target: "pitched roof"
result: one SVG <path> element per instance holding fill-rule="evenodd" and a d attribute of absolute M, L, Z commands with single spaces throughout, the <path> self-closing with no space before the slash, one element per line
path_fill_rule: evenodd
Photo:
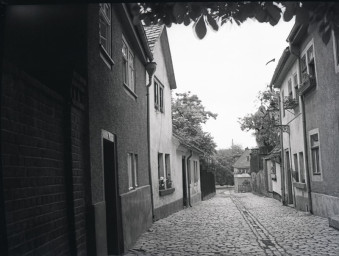
<path fill-rule="evenodd" d="M 189 149 L 197 152 L 197 153 L 202 155 L 204 152 L 199 148 L 193 145 L 188 142 L 182 137 L 174 132 L 171 134 L 180 141 L 178 142 L 185 147 Z"/>
<path fill-rule="evenodd" d="M 249 149 L 245 149 L 244 153 L 243 153 L 233 165 L 233 167 L 238 168 L 250 168 L 250 161 L 247 160 L 247 157 L 249 157 L 251 152 L 251 150 Z"/>
<path fill-rule="evenodd" d="M 152 25 L 148 26 L 144 26 L 145 33 L 147 38 L 148 44 L 151 51 L 153 53 L 154 48 L 156 43 L 162 32 L 164 27 L 164 25 Z"/>
<path fill-rule="evenodd" d="M 274 157 L 280 156 L 281 153 L 281 149 L 279 144 L 275 146 L 272 150 L 267 157 L 267 158 L 271 159 L 272 158 L 276 158 Z"/>
<path fill-rule="evenodd" d="M 167 31 L 164 25 L 155 25 L 145 26 L 144 24 L 144 31 L 147 38 L 148 44 L 150 50 L 154 55 L 154 48 L 158 41 L 163 46 L 164 60 L 166 64 L 166 69 L 168 73 L 168 77 L 170 86 L 171 89 L 175 89 L 177 88 L 176 83 L 174 72 L 173 65 L 170 48 L 167 33 Z"/>

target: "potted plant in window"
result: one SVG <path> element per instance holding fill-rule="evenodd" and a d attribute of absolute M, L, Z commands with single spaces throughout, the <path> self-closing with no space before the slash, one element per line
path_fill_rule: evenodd
<path fill-rule="evenodd" d="M 164 177 L 160 177 L 159 184 L 159 190 L 164 190 L 165 188 L 165 184 Z"/>
<path fill-rule="evenodd" d="M 316 86 L 316 80 L 314 75 L 305 73 L 303 74 L 302 75 L 302 81 L 301 86 L 298 90 L 298 94 L 301 95 L 302 95 L 308 92 L 308 91 Z"/>
<path fill-rule="evenodd" d="M 298 107 L 298 103 L 297 99 L 296 99 L 291 96 L 287 96 L 289 97 L 285 97 L 283 104 L 285 109 L 294 109 L 297 105 Z"/>

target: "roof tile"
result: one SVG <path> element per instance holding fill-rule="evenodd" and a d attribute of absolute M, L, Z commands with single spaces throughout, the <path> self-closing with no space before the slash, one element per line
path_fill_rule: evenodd
<path fill-rule="evenodd" d="M 151 25 L 149 26 L 144 26 L 144 28 L 147 39 L 151 52 L 153 53 L 155 45 L 162 32 L 164 25 Z"/>

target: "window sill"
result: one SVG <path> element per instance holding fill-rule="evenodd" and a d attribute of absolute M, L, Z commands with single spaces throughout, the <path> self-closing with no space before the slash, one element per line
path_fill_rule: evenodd
<path fill-rule="evenodd" d="M 156 112 L 164 113 L 163 109 L 162 109 L 157 105 L 155 105 L 155 108 Z"/>
<path fill-rule="evenodd" d="M 293 186 L 296 188 L 304 190 L 306 190 L 306 184 L 305 183 L 297 182 L 293 182 Z"/>
<path fill-rule="evenodd" d="M 100 45 L 100 55 L 101 57 L 104 61 L 107 66 L 111 69 L 114 64 L 115 64 L 113 60 L 110 56 L 110 55 L 104 48 L 100 43 L 99 47 Z"/>
<path fill-rule="evenodd" d="M 304 95 L 313 89 L 317 88 L 316 87 L 316 82 L 315 78 L 312 78 L 305 80 L 301 85 L 298 90 L 297 93 L 300 96 Z"/>
<path fill-rule="evenodd" d="M 175 189 L 176 188 L 168 188 L 170 189 L 159 190 L 159 196 L 164 196 L 174 193 Z"/>
<path fill-rule="evenodd" d="M 138 97 L 135 93 L 136 92 L 133 92 L 124 82 L 123 84 L 126 91 L 127 89 L 127 93 L 130 95 L 136 100 Z"/>
<path fill-rule="evenodd" d="M 320 176 L 322 174 L 320 173 L 313 173 L 314 176 Z"/>

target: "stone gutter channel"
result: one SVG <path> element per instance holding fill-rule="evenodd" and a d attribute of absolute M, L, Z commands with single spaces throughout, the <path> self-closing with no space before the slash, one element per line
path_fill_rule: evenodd
<path fill-rule="evenodd" d="M 230 197 L 232 201 L 233 202 L 248 225 L 257 239 L 258 245 L 259 243 L 260 248 L 262 248 L 266 255 L 279 255 L 283 256 L 292 254 L 287 253 L 285 249 L 281 246 L 269 232 L 255 217 L 250 211 L 248 211 L 239 198 L 231 194 L 230 193 Z"/>

